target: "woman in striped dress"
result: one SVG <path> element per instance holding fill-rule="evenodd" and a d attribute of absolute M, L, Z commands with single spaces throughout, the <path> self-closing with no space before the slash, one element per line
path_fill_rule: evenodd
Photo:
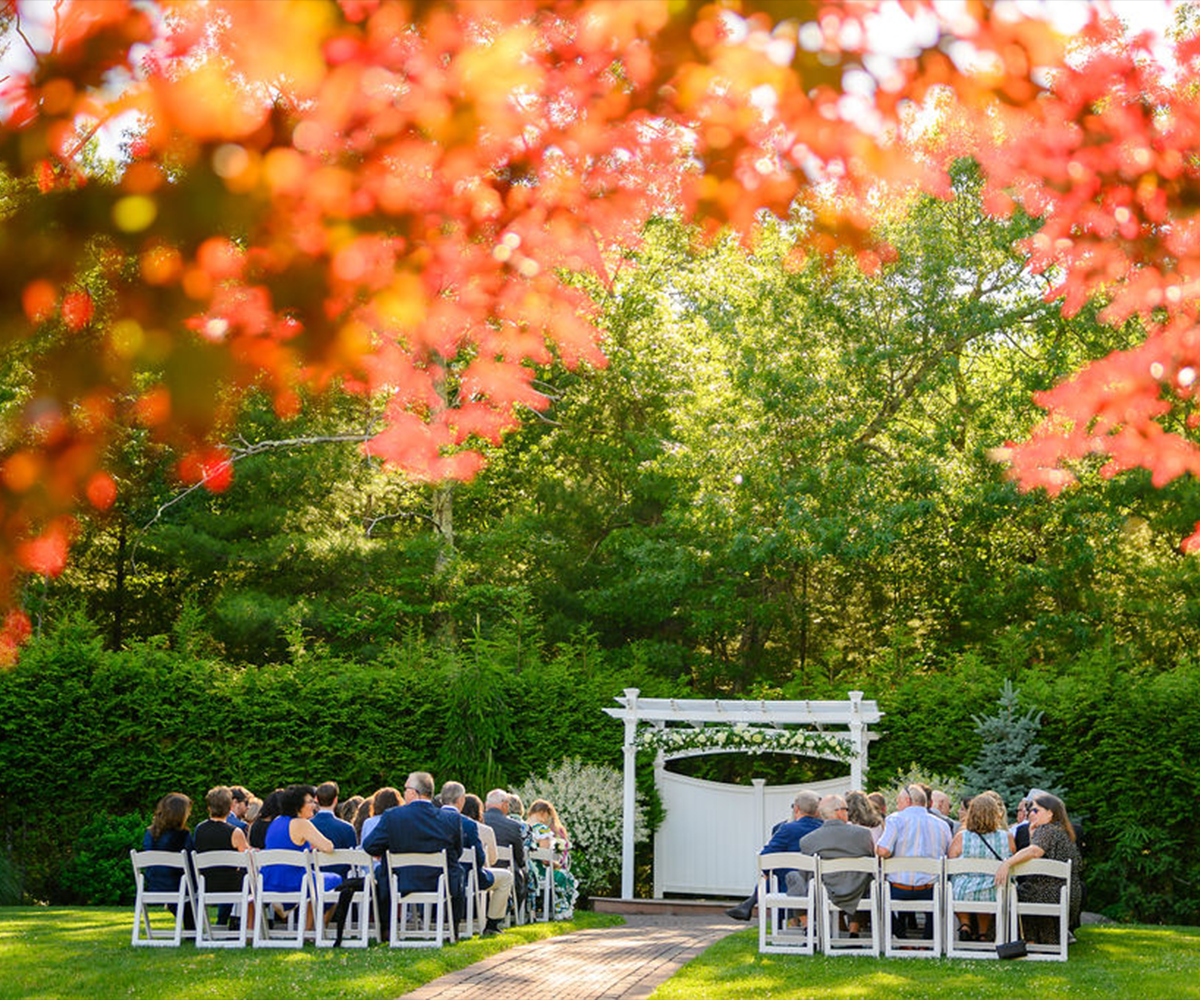
<path fill-rule="evenodd" d="M 1003 862 L 1015 852 L 1015 843 L 1006 826 L 1005 807 L 996 792 L 990 790 L 972 798 L 963 826 L 953 838 L 947 853 L 948 858 L 976 858 Z M 995 901 L 997 889 L 992 873 L 970 872 L 951 876 L 953 899 L 967 901 Z M 959 922 L 959 940 L 991 940 L 990 932 L 992 917 L 988 914 L 974 914 L 978 921 L 978 934 L 973 933 L 970 921 L 971 914 L 956 912 Z"/>

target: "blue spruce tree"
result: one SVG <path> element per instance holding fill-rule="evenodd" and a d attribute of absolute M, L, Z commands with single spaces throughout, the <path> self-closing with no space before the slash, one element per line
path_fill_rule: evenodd
<path fill-rule="evenodd" d="M 1011 810 L 1033 787 L 1057 793 L 1058 775 L 1040 765 L 1039 760 L 1043 746 L 1035 740 L 1042 723 L 1043 712 L 1033 709 L 1021 713 L 1017 689 L 1007 679 L 1001 689 L 997 713 L 984 717 L 972 716 L 976 732 L 982 739 L 982 748 L 974 764 L 963 766 L 962 773 L 968 794 L 976 794 L 990 788 L 999 793 Z"/>

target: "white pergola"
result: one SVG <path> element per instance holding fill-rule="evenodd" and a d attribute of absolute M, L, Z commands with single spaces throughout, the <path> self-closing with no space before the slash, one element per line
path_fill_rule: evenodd
<path fill-rule="evenodd" d="M 875 701 L 863 701 L 861 691 L 851 691 L 846 701 L 772 701 L 639 698 L 639 689 L 631 688 L 615 698 L 620 707 L 603 709 L 609 716 L 625 722 L 624 749 L 622 897 L 628 899 L 633 895 L 634 853 L 635 775 L 639 726 L 649 726 L 659 730 L 675 727 L 702 729 L 709 725 L 732 726 L 741 723 L 766 731 L 781 731 L 783 726 L 800 727 L 805 731 L 846 742 L 849 755 L 851 787 L 861 788 L 867 768 L 868 742 L 878 737 L 868 729 L 882 718 Z M 741 747 L 713 747 L 658 751 L 657 767 L 668 760 L 708 753 L 735 752 L 753 752 Z M 760 801 L 762 781 L 755 779 Z M 773 752 L 793 752 L 805 756 L 805 750 Z"/>

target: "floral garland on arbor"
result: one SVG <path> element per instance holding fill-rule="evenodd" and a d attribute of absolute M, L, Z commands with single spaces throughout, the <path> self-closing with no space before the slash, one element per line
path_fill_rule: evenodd
<path fill-rule="evenodd" d="M 831 735 L 802 730 L 785 730 L 754 727 L 741 722 L 730 726 L 709 726 L 702 728 L 652 728 L 640 730 L 635 741 L 638 748 L 660 750 L 667 753 L 676 753 L 691 750 L 736 750 L 759 754 L 766 752 L 782 752 L 811 756 L 828 757 L 849 762 L 856 755 L 852 746 L 845 740 Z"/>

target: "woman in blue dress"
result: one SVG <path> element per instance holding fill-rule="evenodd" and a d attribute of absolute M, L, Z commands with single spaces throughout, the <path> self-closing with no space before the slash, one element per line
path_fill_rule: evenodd
<path fill-rule="evenodd" d="M 291 850 L 302 852 L 310 849 L 325 852 L 334 851 L 334 844 L 310 822 L 316 811 L 315 787 L 308 785 L 293 785 L 286 789 L 280 799 L 281 814 L 273 820 L 267 829 L 264 846 L 268 850 Z M 263 866 L 263 888 L 268 892 L 299 892 L 305 873 L 304 868 L 278 864 Z M 326 892 L 334 889 L 342 882 L 341 876 L 325 871 L 322 875 Z"/>

